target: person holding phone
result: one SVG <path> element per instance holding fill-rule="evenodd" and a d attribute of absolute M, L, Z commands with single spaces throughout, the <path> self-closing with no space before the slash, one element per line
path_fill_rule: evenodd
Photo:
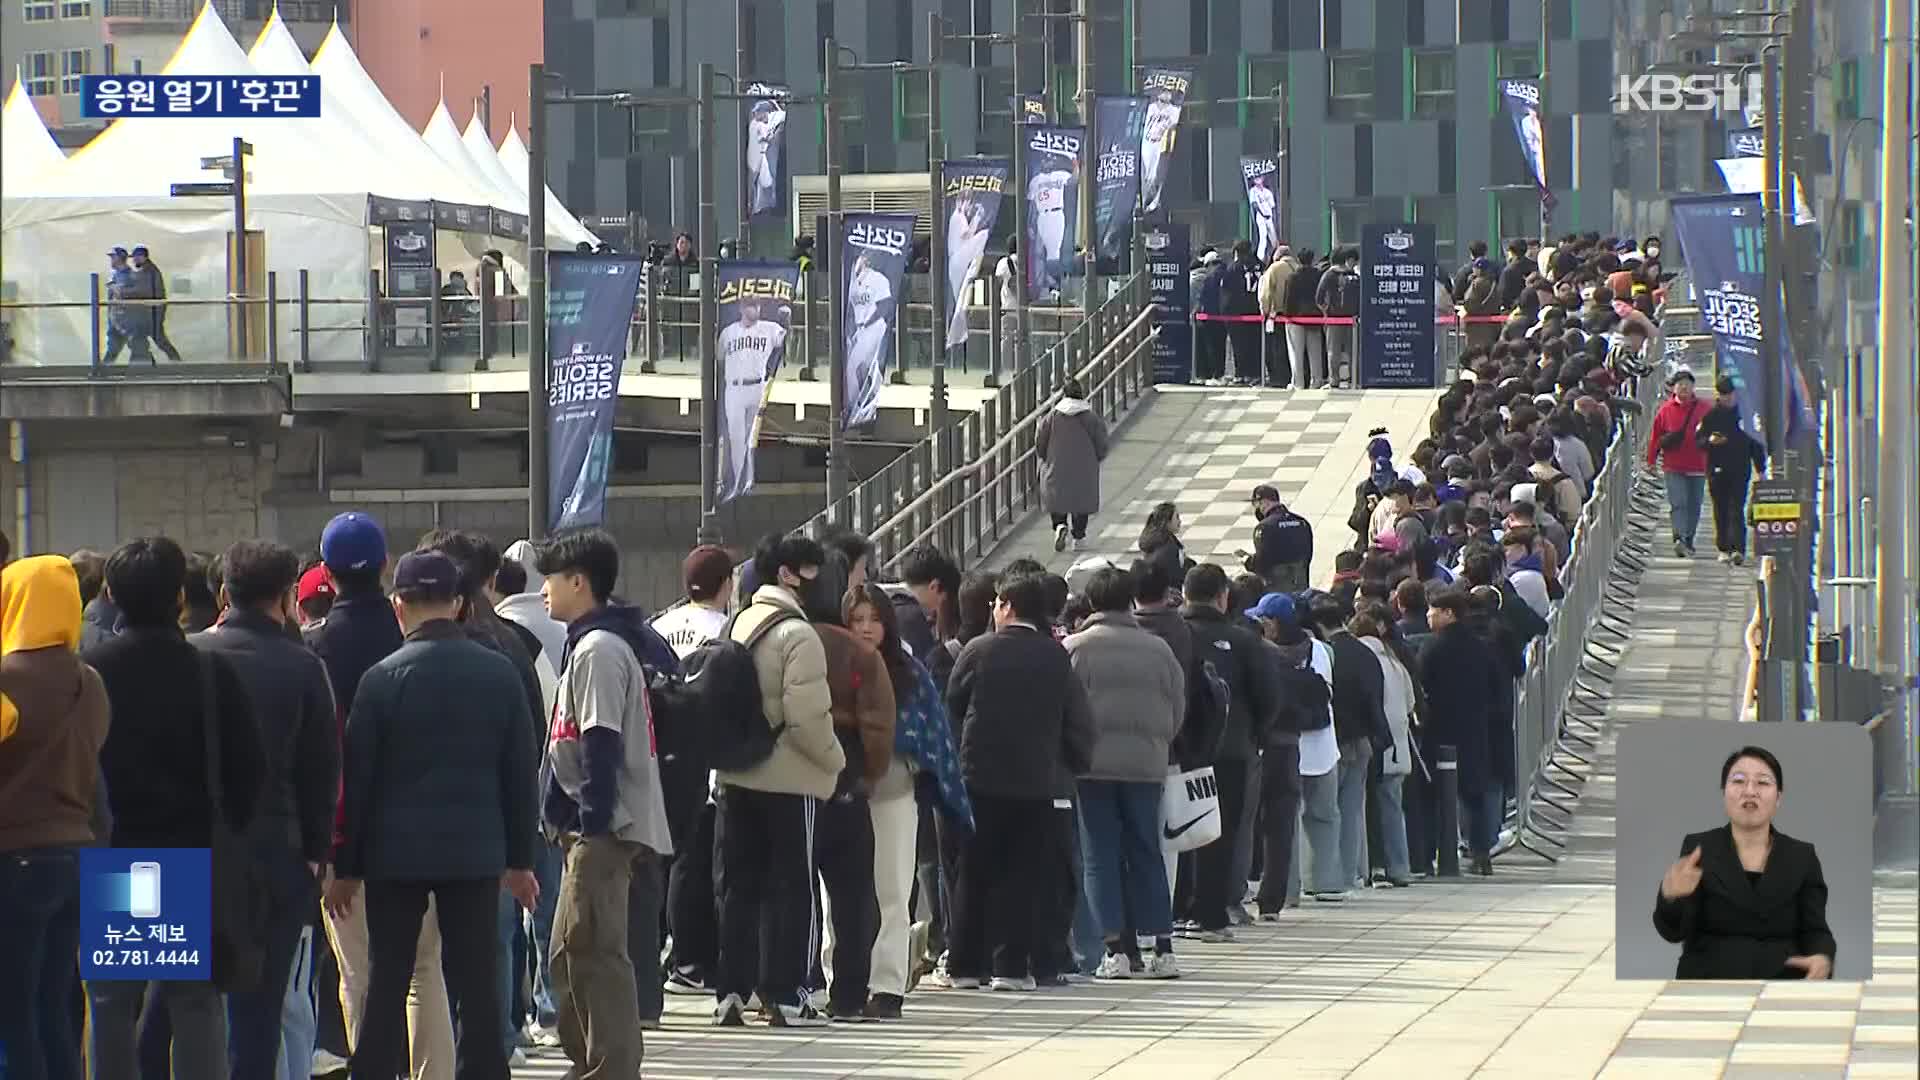
<path fill-rule="evenodd" d="M 1652 916 L 1655 929 L 1665 940 L 1683 945 L 1675 976 L 1679 979 L 1831 979 L 1837 946 L 1826 917 L 1828 892 L 1815 846 L 1779 832 L 1772 825 L 1784 792 L 1784 774 L 1777 756 L 1762 747 L 1744 746 L 1727 756 L 1720 773 L 1727 825 L 1686 836 L 1679 856 L 1662 878 Z"/>

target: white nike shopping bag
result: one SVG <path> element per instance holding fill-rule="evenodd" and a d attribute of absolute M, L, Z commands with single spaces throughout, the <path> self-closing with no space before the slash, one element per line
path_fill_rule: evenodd
<path fill-rule="evenodd" d="M 1162 800 L 1163 850 L 1176 853 L 1197 849 L 1219 839 L 1223 831 L 1214 767 L 1205 766 L 1193 770 L 1170 774 L 1164 783 Z"/>

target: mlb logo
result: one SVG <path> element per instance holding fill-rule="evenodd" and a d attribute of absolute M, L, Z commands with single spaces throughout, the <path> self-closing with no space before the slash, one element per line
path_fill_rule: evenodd
<path fill-rule="evenodd" d="M 1147 251 L 1159 251 L 1164 250 L 1170 245 L 1170 236 L 1164 231 L 1153 231 L 1147 233 L 1144 238 L 1144 245 Z"/>
<path fill-rule="evenodd" d="M 1383 243 L 1389 251 L 1397 253 L 1404 253 L 1412 248 L 1414 241 L 1413 234 L 1402 229 L 1384 234 Z"/>
<path fill-rule="evenodd" d="M 427 244 L 427 238 L 417 233 L 409 233 L 398 236 L 395 240 L 395 245 L 398 250 L 405 252 L 416 252 L 425 248 Z"/>

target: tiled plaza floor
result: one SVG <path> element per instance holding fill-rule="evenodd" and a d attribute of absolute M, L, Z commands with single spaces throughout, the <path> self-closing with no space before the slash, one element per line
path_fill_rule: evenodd
<path fill-rule="evenodd" d="M 1521 1080 L 1906 1077 L 1920 1070 L 1915 877 L 1883 875 L 1876 887 L 1874 980 L 1865 983 L 1777 984 L 1622 982 L 1614 978 L 1612 738 L 1607 738 L 1582 796 L 1566 859 L 1554 867 L 1521 852 L 1500 861 L 1494 878 L 1369 891 L 1344 904 L 1290 909 L 1278 924 L 1244 929 L 1235 945 L 1178 944 L 1185 977 L 1176 982 L 1120 982 L 1022 994 L 916 991 L 901 1022 L 796 1032 L 711 1028 L 706 999 L 670 999 L 664 1031 L 649 1034 L 645 1077 L 665 1079 L 862 1077 L 1069 1080 L 1255 1080 L 1332 1077 L 1432 1080 L 1469 1076 Z M 1317 525 L 1316 581 L 1325 581 L 1332 551 L 1349 540 L 1343 524 L 1368 429 L 1385 424 L 1403 455 L 1423 425 L 1429 396 L 1191 391 L 1165 392 L 1135 416 L 1102 473 L 1109 513 L 1097 521 L 1095 553 L 1119 554 L 1129 546 L 1148 507 L 1162 497 L 1180 501 L 1196 559 L 1244 545 L 1246 489 L 1269 480 Z M 1712 561 L 1657 558 L 1642 581 L 1634 636 L 1610 710 L 1613 725 L 1728 720 L 1743 653 L 1739 643 L 1750 579 Z M 1002 549 L 1063 566 L 1046 530 L 1029 526 Z M 566 1063 L 546 1050 L 517 1077 L 560 1078 Z"/>

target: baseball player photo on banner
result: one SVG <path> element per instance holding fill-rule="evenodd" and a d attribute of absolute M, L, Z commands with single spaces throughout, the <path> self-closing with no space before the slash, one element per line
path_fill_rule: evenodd
<path fill-rule="evenodd" d="M 1168 164 L 1168 156 L 1173 150 L 1183 107 L 1193 79 L 1192 68 L 1148 67 L 1143 75 L 1141 92 L 1148 102 L 1142 133 L 1141 160 L 1142 205 L 1144 213 L 1154 213 L 1160 208 Z"/>
<path fill-rule="evenodd" d="M 1549 210 L 1555 205 L 1547 168 L 1540 88 L 1535 82 L 1517 79 L 1502 79 L 1499 84 L 1499 92 L 1513 126 L 1524 158 L 1539 191 L 1543 208 Z"/>
<path fill-rule="evenodd" d="M 781 198 L 781 162 L 790 90 L 786 86 L 753 82 L 744 91 L 750 99 L 746 122 L 743 182 L 747 192 L 747 211 L 750 219 L 767 215 L 780 216 L 783 205 Z"/>
<path fill-rule="evenodd" d="M 1081 127 L 1035 126 L 1024 135 L 1027 141 L 1026 170 L 1028 220 L 1022 246 L 1028 260 L 1029 302 L 1051 302 L 1058 299 L 1074 256 L 1077 231 L 1078 188 L 1085 135 Z"/>
<path fill-rule="evenodd" d="M 749 493 L 754 483 L 754 454 L 765 397 L 781 364 L 799 280 L 799 267 L 785 261 L 719 261 L 716 353 L 721 396 L 716 444 L 720 459 L 716 475 L 715 503 L 721 504 Z"/>
<path fill-rule="evenodd" d="M 1240 160 L 1250 216 L 1250 229 L 1256 256 L 1263 265 L 1271 261 L 1278 247 L 1278 190 L 1279 172 L 1276 158 L 1268 156 L 1242 156 Z"/>
<path fill-rule="evenodd" d="M 1002 202 L 1010 165 L 1004 160 L 949 161 L 943 164 L 946 233 L 947 293 L 950 316 L 945 345 L 950 349 L 965 347 L 969 334 L 965 287 L 976 277 Z"/>
<path fill-rule="evenodd" d="M 844 429 L 854 429 L 877 418 L 878 399 L 888 357 L 900 285 L 912 245 L 915 215 L 908 213 L 859 213 L 845 215 L 840 266 L 844 267 L 847 308 L 845 317 L 846 381 Z"/>
<path fill-rule="evenodd" d="M 1133 212 L 1138 200 L 1140 177 L 1139 158 L 1146 99 L 1138 97 L 1101 97 L 1097 99 L 1095 111 L 1096 176 L 1094 233 L 1097 239 L 1097 253 L 1104 258 L 1118 259 L 1130 243 Z"/>
<path fill-rule="evenodd" d="M 604 517 L 619 380 L 627 353 L 630 329 L 644 264 L 641 255 L 549 253 L 547 410 L 549 503 L 547 521 L 551 531 L 601 524 Z"/>

